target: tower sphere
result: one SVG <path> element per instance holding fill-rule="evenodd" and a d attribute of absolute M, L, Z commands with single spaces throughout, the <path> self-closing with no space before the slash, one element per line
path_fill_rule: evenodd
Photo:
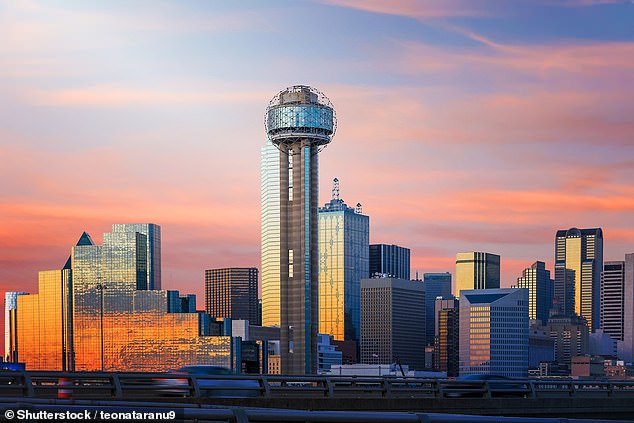
<path fill-rule="evenodd" d="M 280 91 L 270 102 L 265 114 L 265 130 L 272 143 L 278 147 L 282 144 L 288 144 L 302 140 L 308 140 L 316 146 L 324 146 L 332 140 L 336 130 L 336 117 L 334 109 L 330 101 L 324 94 L 312 87 L 303 85 L 295 85 Z"/>

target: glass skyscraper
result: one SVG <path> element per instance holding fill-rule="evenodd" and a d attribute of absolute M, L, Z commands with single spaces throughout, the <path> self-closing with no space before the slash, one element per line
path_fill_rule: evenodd
<path fill-rule="evenodd" d="M 16 333 L 17 323 L 16 319 L 17 297 L 23 295 L 29 295 L 25 292 L 5 292 L 5 300 L 4 304 L 5 310 L 5 341 L 4 346 L 5 348 L 4 359 L 11 362 L 16 361 L 17 343 Z"/>
<path fill-rule="evenodd" d="M 448 272 L 444 273 L 424 273 L 423 278 L 423 284 L 425 292 L 426 322 L 426 345 L 434 345 L 436 330 L 435 324 L 437 320 L 435 314 L 435 300 L 440 297 L 446 300 L 452 299 L 453 297 L 451 290 L 452 278 L 451 273 Z"/>
<path fill-rule="evenodd" d="M 550 310 L 552 306 L 553 288 L 553 281 L 550 277 L 550 271 L 545 269 L 545 262 L 537 261 L 529 267 L 523 270 L 522 276 L 517 278 L 517 284 L 512 288 L 527 288 L 529 291 L 529 318 L 540 320 L 541 324 L 545 325 L 548 321 Z"/>
<path fill-rule="evenodd" d="M 601 228 L 583 229 L 571 228 L 570 230 L 557 230 L 555 242 L 555 275 L 554 298 L 555 305 L 563 315 L 568 316 L 578 315 L 587 319 L 589 328 L 593 332 L 600 327 L 600 276 L 603 269 L 603 236 Z"/>
<path fill-rule="evenodd" d="M 319 209 L 319 333 L 332 335 L 336 341 L 351 340 L 359 341 L 360 336 L 360 280 L 368 277 L 369 259 L 369 217 L 348 206 L 339 198 L 338 181 L 335 180 L 336 187 L 333 191 L 333 199 Z"/>
<path fill-rule="evenodd" d="M 258 278 L 258 268 L 222 268 L 205 270 L 205 296 L 206 312 L 213 317 L 220 318 L 230 318 L 236 320 L 247 320 L 253 325 L 259 325 L 258 300 L 257 296 Z"/>
<path fill-rule="evenodd" d="M 262 326 L 280 326 L 280 172 L 279 168 L 280 152 L 268 139 L 266 145 L 261 148 L 261 165 L 260 172 L 261 194 L 261 264 Z"/>
<path fill-rule="evenodd" d="M 410 249 L 396 245 L 380 244 L 373 244 L 369 246 L 369 278 L 378 275 L 383 275 L 389 277 L 404 279 L 410 279 Z"/>
<path fill-rule="evenodd" d="M 156 224 L 113 224 L 112 229 L 113 233 L 125 232 L 132 233 L 139 233 L 147 236 L 147 248 L 146 250 L 147 264 L 146 282 L 144 287 L 142 283 L 137 289 L 160 290 L 162 285 L 161 278 L 161 227 Z"/>
<path fill-rule="evenodd" d="M 486 289 L 496 289 L 500 287 L 500 256 L 495 254 L 480 252 L 467 252 L 465 253 L 458 253 L 456 257 L 456 286 L 455 293 L 457 297 L 461 296 L 460 291 L 463 290 Z"/>

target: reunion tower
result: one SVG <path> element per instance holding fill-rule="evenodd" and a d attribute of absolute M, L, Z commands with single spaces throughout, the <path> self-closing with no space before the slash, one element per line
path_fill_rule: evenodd
<path fill-rule="evenodd" d="M 310 86 L 296 85 L 279 92 L 270 102 L 266 111 L 265 124 L 267 135 L 271 141 L 280 151 L 280 316 L 281 342 L 281 370 L 283 374 L 317 374 L 318 296 L 318 152 L 331 141 L 336 129 L 336 119 L 333 106 L 325 95 Z"/>

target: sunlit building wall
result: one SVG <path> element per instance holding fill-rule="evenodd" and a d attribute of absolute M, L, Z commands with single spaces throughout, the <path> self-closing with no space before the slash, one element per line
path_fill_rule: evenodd
<path fill-rule="evenodd" d="M 545 269 L 545 262 L 537 261 L 530 266 L 522 271 L 522 276 L 517 278 L 517 284 L 512 288 L 525 288 L 529 290 L 529 318 L 539 320 L 543 324 L 547 323 L 552 304 L 553 288 L 553 281 L 550 277 L 550 271 Z"/>
<path fill-rule="evenodd" d="M 369 261 L 369 217 L 362 214 L 360 210 L 349 207 L 341 199 L 333 197 L 329 203 L 319 209 L 319 333 L 332 335 L 336 341 L 351 340 L 359 341 L 360 336 L 360 280 L 368 277 Z"/>
<path fill-rule="evenodd" d="M 529 330 L 528 307 L 528 289 L 489 289 L 463 290 L 460 296 L 459 329 L 459 369 L 460 375 L 477 374 L 492 374 L 513 377 L 526 377 L 528 373 L 529 351 L 528 346 Z"/>
<path fill-rule="evenodd" d="M 145 235 L 147 239 L 146 258 L 147 258 L 146 275 L 146 283 L 144 288 L 142 284 L 138 289 L 160 290 L 162 286 L 161 263 L 161 228 L 158 224 L 144 223 L 138 224 L 112 224 L 112 233 L 126 232 L 131 233 L 136 232 Z"/>
<path fill-rule="evenodd" d="M 26 364 L 27 370 L 72 370 L 72 353 L 68 346 L 72 344 L 72 332 L 70 320 L 70 300 L 69 296 L 70 270 L 52 270 L 39 272 L 38 294 L 30 295 L 22 295 L 17 298 L 17 360 Z"/>
<path fill-rule="evenodd" d="M 262 326 L 280 326 L 280 176 L 279 151 L 268 139 L 266 145 L 261 148 L 261 165 L 260 172 L 261 194 L 261 282 L 262 307 Z"/>
<path fill-rule="evenodd" d="M 437 298 L 434 303 L 435 319 L 434 370 L 446 373 L 448 377 L 454 377 L 458 376 L 459 368 L 459 301 L 456 299 L 450 299 Z"/>
<path fill-rule="evenodd" d="M 600 327 L 600 275 L 603 269 L 603 236 L 601 228 L 583 229 L 571 228 L 570 230 L 557 230 L 555 242 L 555 275 L 554 300 L 560 312 L 567 316 L 577 315 L 587 319 L 590 331 L 593 331 Z"/>
<path fill-rule="evenodd" d="M 423 278 L 423 284 L 425 293 L 426 325 L 426 345 L 434 345 L 436 330 L 435 325 L 436 321 L 435 310 L 435 302 L 438 297 L 445 299 L 453 298 L 451 291 L 451 286 L 452 280 L 451 273 L 448 272 L 444 273 L 424 273 Z"/>
<path fill-rule="evenodd" d="M 456 286 L 455 293 L 456 297 L 461 296 L 460 291 L 464 290 L 485 289 L 496 289 L 500 287 L 500 256 L 495 254 L 480 252 L 467 252 L 456 254 Z"/>
<path fill-rule="evenodd" d="M 4 357 L 6 361 L 17 361 L 17 323 L 16 319 L 17 301 L 18 296 L 29 294 L 25 292 L 5 292 L 5 304 L 4 302 L 5 310 L 5 350 Z"/>
<path fill-rule="evenodd" d="M 205 270 L 205 296 L 206 312 L 210 315 L 217 318 L 229 318 L 237 320 L 247 320 L 254 325 L 259 325 L 258 300 L 257 296 L 258 282 L 258 268 L 221 268 Z"/>

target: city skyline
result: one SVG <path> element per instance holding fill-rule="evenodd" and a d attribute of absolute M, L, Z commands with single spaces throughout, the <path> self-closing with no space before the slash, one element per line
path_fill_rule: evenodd
<path fill-rule="evenodd" d="M 501 255 L 501 287 L 511 286 L 524 268 L 539 259 L 553 272 L 553 242 L 556 229 L 602 227 L 605 233 L 605 260 L 620 260 L 634 250 L 633 189 L 627 182 L 634 172 L 632 104 L 634 36 L 628 29 L 634 24 L 626 2 L 527 2 L 512 10 L 498 1 L 464 2 L 395 2 L 389 10 L 379 2 L 331 1 L 299 4 L 246 2 L 238 6 L 160 3 L 149 11 L 141 3 L 97 5 L 95 9 L 71 3 L 1 2 L 0 35 L 5 42 L 0 48 L 0 181 L 3 194 L 0 204 L 0 285 L 4 291 L 36 291 L 38 270 L 61 268 L 78 233 L 88 231 L 99 245 L 111 222 L 155 222 L 163 227 L 163 288 L 203 295 L 202 275 L 208 267 L 259 266 L 259 152 L 267 137 L 262 129 L 262 114 L 271 93 L 294 83 L 312 84 L 327 92 L 340 116 L 337 142 L 327 148 L 328 158 L 321 163 L 319 205 L 329 199 L 330 180 L 337 176 L 346 186 L 344 199 L 359 200 L 372 220 L 370 242 L 404 245 L 411 249 L 411 272 L 454 272 L 457 251 L 486 251 Z M 330 31 L 324 38 L 298 31 L 297 39 L 288 41 L 272 22 L 283 21 L 298 30 L 307 12 Z M 327 51 L 324 68 L 314 69 L 301 65 L 300 57 Z M 132 20 L 131 10 L 143 11 L 144 21 Z M 247 154 L 231 154 L 236 141 Z M 538 22 L 539 34 L 527 27 Z M 285 39 L 292 48 L 277 48 Z"/>

